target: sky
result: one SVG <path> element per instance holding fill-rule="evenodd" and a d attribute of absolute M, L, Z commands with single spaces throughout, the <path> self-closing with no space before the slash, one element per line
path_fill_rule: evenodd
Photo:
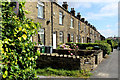
<path fill-rule="evenodd" d="M 58 2 L 61 6 L 63 2 L 63 1 L 67 1 L 68 5 L 68 9 L 70 12 L 71 8 L 74 8 L 76 12 L 75 12 L 77 16 L 77 13 L 80 12 L 82 18 L 86 18 L 84 19 L 87 20 L 90 24 L 95 26 L 98 31 L 104 36 L 107 38 L 107 37 L 111 37 L 118 36 L 118 4 L 119 0 L 58 0 Z"/>

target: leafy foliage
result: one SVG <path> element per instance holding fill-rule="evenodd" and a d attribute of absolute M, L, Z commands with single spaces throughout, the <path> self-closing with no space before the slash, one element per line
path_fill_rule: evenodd
<path fill-rule="evenodd" d="M 38 52 L 34 52 L 34 42 L 33 44 L 30 40 L 30 37 L 36 33 L 38 28 L 40 27 L 40 25 L 39 23 L 35 23 L 30 19 L 26 18 L 26 16 L 24 14 L 26 11 L 23 9 L 25 2 L 19 2 L 19 15 L 16 15 L 14 12 L 14 6 L 12 6 L 10 5 L 14 3 L 12 2 L 2 2 L 2 61 L 3 65 L 2 70 L 3 77 L 4 79 L 13 80 L 15 79 L 19 80 L 26 79 L 33 80 L 33 77 L 34 79 L 36 72 L 35 74 L 36 61 L 35 61 L 40 53 L 37 51 Z"/>
<path fill-rule="evenodd" d="M 93 50 L 95 48 L 91 47 L 86 47 L 87 50 Z"/>

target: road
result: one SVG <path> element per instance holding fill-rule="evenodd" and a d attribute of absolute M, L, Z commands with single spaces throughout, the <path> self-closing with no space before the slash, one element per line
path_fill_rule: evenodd
<path fill-rule="evenodd" d="M 118 50 L 114 49 L 113 51 L 107 58 L 103 59 L 103 60 L 93 72 L 92 70 L 93 76 L 90 77 L 93 78 L 118 78 Z"/>

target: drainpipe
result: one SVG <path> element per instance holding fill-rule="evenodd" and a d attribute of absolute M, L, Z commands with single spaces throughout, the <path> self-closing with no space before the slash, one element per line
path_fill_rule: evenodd
<path fill-rule="evenodd" d="M 52 43 L 52 47 L 53 45 L 53 2 L 51 0 L 51 31 Z"/>

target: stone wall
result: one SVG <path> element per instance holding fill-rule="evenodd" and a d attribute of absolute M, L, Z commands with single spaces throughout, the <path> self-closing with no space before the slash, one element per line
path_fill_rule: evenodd
<path fill-rule="evenodd" d="M 79 70 L 77 69 L 82 70 L 80 69 L 94 70 L 96 67 L 96 65 L 100 64 L 103 59 L 103 51 L 101 50 L 97 50 L 99 51 L 96 51 L 89 55 L 82 57 L 84 56 L 79 56 L 71 55 L 73 56 L 64 54 L 53 53 L 51 54 L 45 53 L 41 53 L 41 54 L 37 61 L 37 67 L 39 68 L 43 68 L 48 67 L 57 68 L 57 69 L 59 68 L 73 70 Z"/>
<path fill-rule="evenodd" d="M 52 44 L 52 39 L 51 34 L 52 36 L 51 29 L 51 3 L 49 2 L 44 2 L 44 18 L 38 18 L 38 9 L 37 4 L 39 3 L 35 2 L 26 2 L 25 6 L 25 10 L 29 11 L 29 14 L 25 14 L 27 18 L 33 19 L 35 23 L 36 22 L 42 23 L 41 24 L 41 28 L 45 30 L 45 45 L 47 46 L 51 46 Z M 38 46 L 38 34 L 37 34 L 33 36 L 33 42 L 36 42 Z M 49 24 L 47 24 L 47 20 L 48 22 L 50 20 Z"/>
<path fill-rule="evenodd" d="M 38 22 L 41 23 L 41 28 L 45 30 L 45 45 L 50 46 L 52 46 L 52 33 L 53 35 L 52 31 L 55 32 L 56 32 L 57 40 L 56 38 L 57 44 L 58 46 L 61 42 L 60 41 L 60 35 L 59 35 L 62 30 L 63 34 L 63 39 L 64 39 L 62 43 L 64 43 L 68 42 L 67 39 L 69 33 L 71 35 L 72 34 L 74 35 L 74 39 L 73 42 L 78 42 L 78 37 L 79 35 L 81 40 L 79 41 L 82 42 L 82 40 L 85 44 L 87 41 L 87 37 L 90 37 L 93 41 L 91 42 L 94 42 L 94 38 L 93 36 L 95 35 L 91 35 L 91 38 L 90 36 L 89 29 L 90 31 L 90 26 L 87 25 L 83 22 L 78 19 L 77 18 L 76 16 L 72 16 L 70 12 L 67 10 L 63 8 L 63 7 L 56 3 L 53 3 L 51 6 L 51 2 L 44 2 L 44 18 L 42 19 L 38 18 L 38 11 L 37 4 L 39 3 L 35 2 L 26 2 L 25 6 L 25 10 L 29 11 L 29 14 L 26 14 L 26 17 L 34 20 L 34 22 Z M 59 23 L 59 12 L 62 12 L 64 17 L 63 18 L 63 23 L 61 26 Z M 38 34 L 37 34 L 33 36 L 33 41 L 37 43 L 38 46 Z M 74 24 L 73 28 L 70 28 L 71 24 L 71 18 L 73 18 L 73 24 Z M 80 22 L 80 28 L 82 29 L 78 30 L 78 22 Z M 84 24 L 86 27 L 86 32 L 84 29 Z M 48 25 L 47 22 L 49 21 L 50 21 Z M 52 24 L 53 21 L 53 26 Z M 92 28 L 91 29 L 94 31 Z M 53 9 L 52 7 L 53 5 Z M 52 18 L 53 16 L 53 20 Z M 99 37 L 98 35 L 97 37 Z"/>
<path fill-rule="evenodd" d="M 96 64 L 100 64 L 102 62 L 103 58 L 103 52 L 104 51 L 100 50 L 98 51 L 94 54 L 95 56 L 95 60 L 96 58 L 95 63 Z"/>

